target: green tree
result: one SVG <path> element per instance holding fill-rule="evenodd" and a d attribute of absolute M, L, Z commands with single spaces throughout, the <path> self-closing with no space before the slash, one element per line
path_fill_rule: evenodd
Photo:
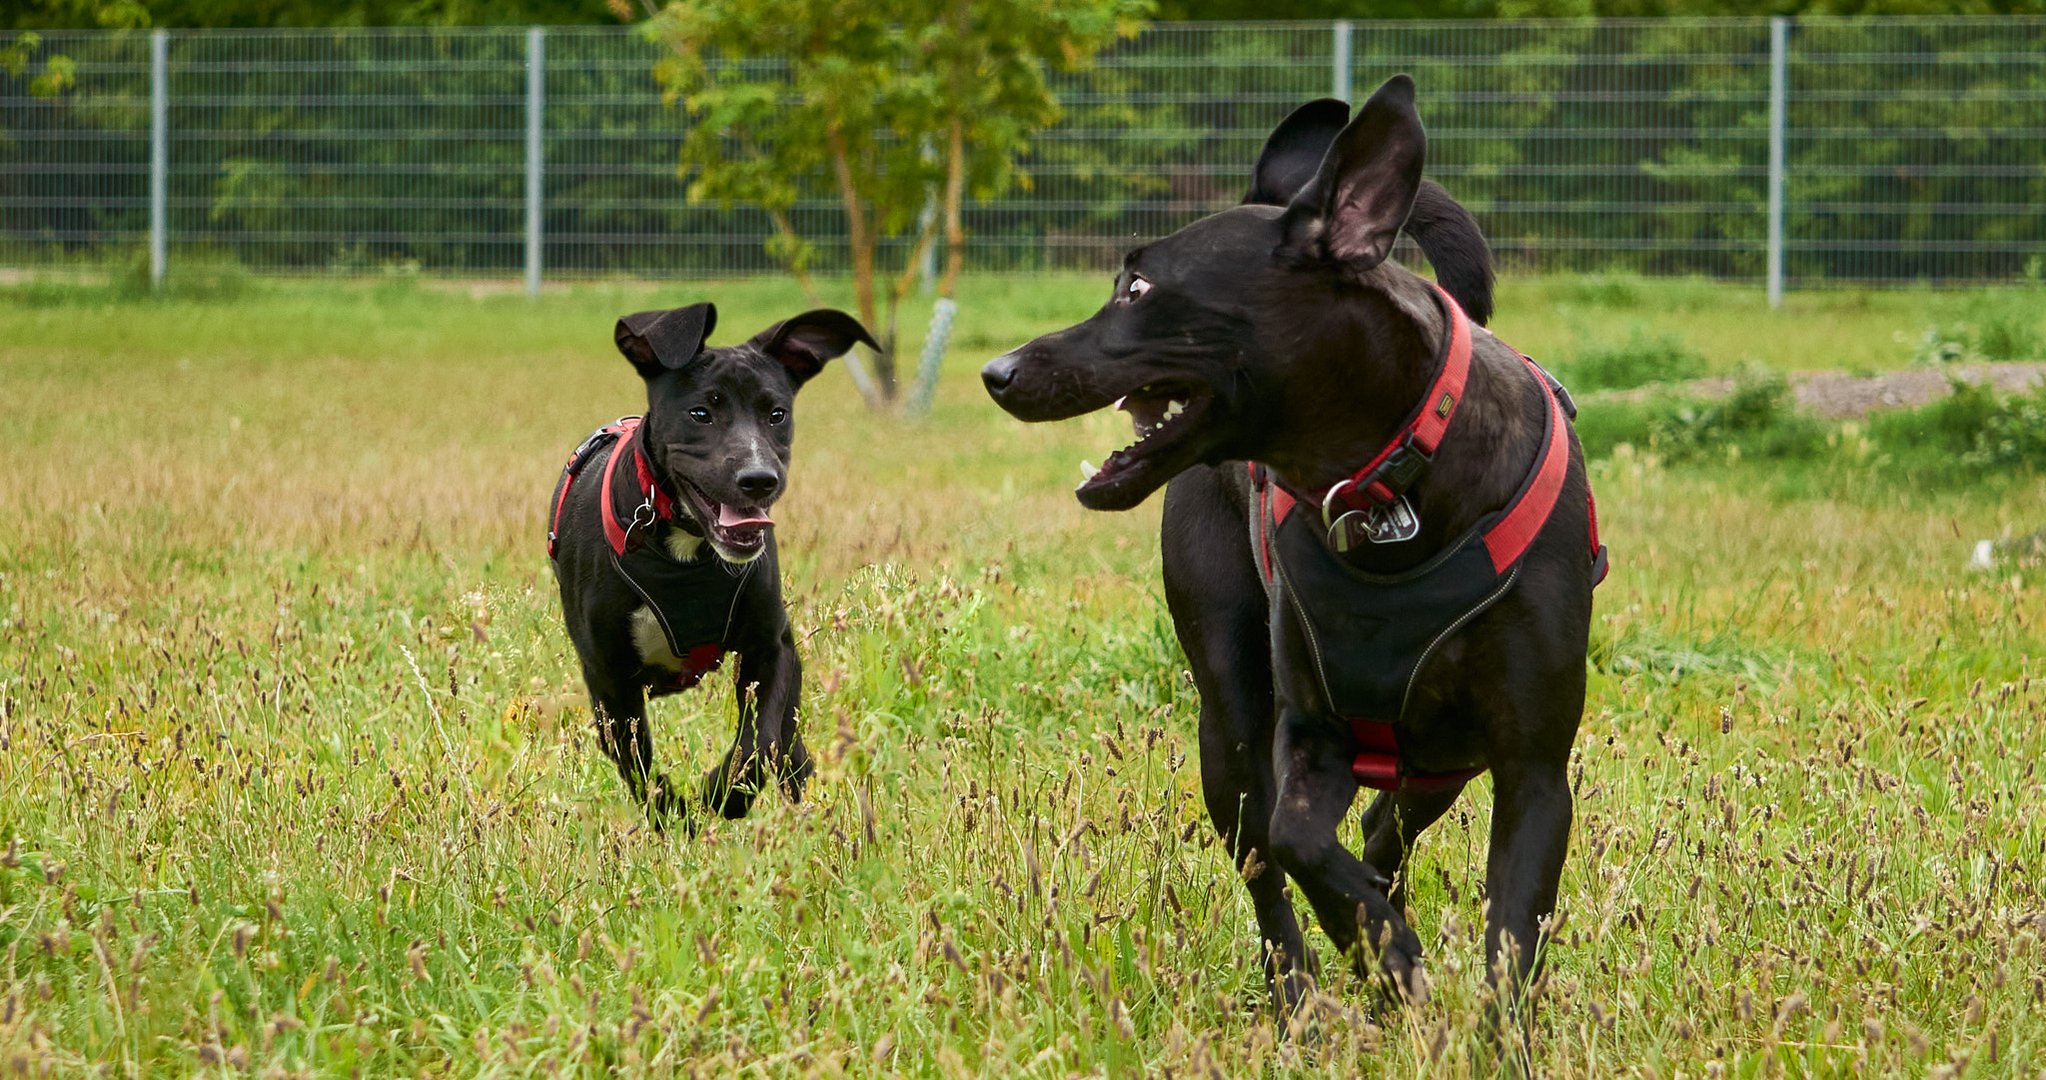
<path fill-rule="evenodd" d="M 760 207 L 776 229 L 768 248 L 811 289 L 808 271 L 819 256 L 817 236 L 843 236 L 860 319 L 879 331 L 882 348 L 861 388 L 877 408 L 898 398 L 896 313 L 915 283 L 918 264 L 942 231 L 949 249 L 942 290 L 949 295 L 968 245 L 961 209 L 966 198 L 990 199 L 1027 179 L 1016 165 L 1034 135 L 1059 119 L 1059 106 L 1047 83 L 1048 71 L 1082 69 L 1105 45 L 1139 30 L 1148 0 L 792 0 L 769 7 L 747 0 L 695 0 L 670 4 L 650 20 L 651 32 L 673 51 L 656 73 L 694 120 L 681 149 L 681 173 L 691 199 Z"/>

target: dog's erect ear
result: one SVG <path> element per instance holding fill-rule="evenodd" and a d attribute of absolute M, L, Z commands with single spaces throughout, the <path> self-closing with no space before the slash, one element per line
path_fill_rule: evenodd
<path fill-rule="evenodd" d="M 1339 261 L 1360 272 L 1383 262 L 1410 213 L 1422 175 L 1425 153 L 1425 134 L 1415 106 L 1413 80 L 1402 73 L 1385 82 L 1338 136 L 1315 176 L 1289 203 L 1284 217 L 1286 246 L 1300 253 Z"/>
<path fill-rule="evenodd" d="M 695 359 L 715 326 L 717 316 L 714 304 L 707 302 L 677 309 L 643 312 L 623 317 L 616 324 L 614 338 L 618 348 L 645 378 L 651 378 L 666 370 L 680 369 Z"/>
<path fill-rule="evenodd" d="M 1284 206 L 1313 178 L 1331 146 L 1349 120 L 1349 105 L 1340 99 L 1324 98 L 1308 102 L 1294 110 L 1268 136 L 1254 170 L 1251 188 L 1243 200 L 1244 204 Z"/>
<path fill-rule="evenodd" d="M 824 363 L 849 351 L 856 342 L 878 351 L 879 346 L 870 333 L 854 317 L 835 309 L 818 309 L 795 316 L 763 331 L 754 340 L 754 344 L 785 367 L 798 387 L 822 370 Z"/>

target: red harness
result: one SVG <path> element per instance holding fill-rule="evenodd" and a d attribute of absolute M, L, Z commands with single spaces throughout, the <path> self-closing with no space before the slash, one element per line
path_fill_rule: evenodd
<path fill-rule="evenodd" d="M 1311 493 L 1292 491 L 1260 465 L 1250 465 L 1256 500 L 1253 525 L 1259 568 L 1268 588 L 1280 588 L 1276 546 L 1279 531 L 1300 501 L 1319 505 L 1322 539 L 1336 552 L 1347 551 L 1367 528 L 1371 516 L 1401 502 L 1403 494 L 1425 474 L 1463 397 L 1471 368 L 1471 323 L 1451 296 L 1437 288 L 1449 321 L 1448 339 L 1439 371 L 1418 404 L 1385 446 L 1362 468 L 1313 497 Z M 1449 633 L 1511 586 L 1516 567 L 1553 512 L 1569 468 L 1568 420 L 1575 415 L 1562 388 L 1528 357 L 1521 357 L 1530 373 L 1547 391 L 1546 435 L 1537 460 L 1515 499 L 1476 535 L 1487 558 L 1460 562 L 1453 557 L 1472 537 L 1470 533 L 1450 545 L 1436 571 L 1458 574 L 1473 587 L 1453 589 L 1478 606 L 1444 613 Z M 1346 717 L 1358 747 L 1351 771 L 1361 784 L 1381 790 L 1430 790 L 1460 785 L 1484 771 L 1483 766 L 1443 773 L 1418 773 L 1402 766 L 1394 721 L 1404 706 L 1395 695 L 1377 714 Z M 1598 539 L 1595 502 L 1588 502 L 1594 586 L 1606 576 L 1607 560 Z M 1416 674 L 1429 653 L 1413 656 L 1394 648 L 1392 655 Z M 1388 579 L 1383 588 L 1426 589 L 1426 581 Z"/>
<path fill-rule="evenodd" d="M 571 455 L 560 480 L 548 534 L 549 559 L 557 557 L 560 521 L 570 489 L 593 456 L 607 445 L 616 444 L 601 473 L 599 500 L 601 524 L 612 551 L 612 566 L 646 601 L 682 662 L 679 670 L 656 679 L 648 688 L 655 696 L 687 690 L 720 666 L 726 651 L 723 641 L 676 640 L 678 633 L 690 638 L 687 627 L 679 626 L 641 580 L 656 580 L 669 567 L 681 567 L 655 548 L 639 547 L 629 559 L 627 549 L 635 549 L 634 532 L 644 538 L 654 522 L 672 520 L 677 512 L 674 498 L 657 483 L 643 448 L 642 417 L 628 416 L 595 431 Z M 643 499 L 627 521 L 620 520 L 614 501 L 614 476 L 619 460 L 629 454 L 633 459 L 636 487 Z M 730 580 L 735 591 L 742 577 Z M 725 584 L 716 577 L 710 577 L 714 583 Z"/>
<path fill-rule="evenodd" d="M 616 514 L 613 496 L 613 476 L 618 460 L 629 451 L 634 463 L 637 488 L 645 496 L 642 505 L 634 511 L 634 526 L 642 527 L 656 520 L 672 520 L 675 513 L 674 499 L 656 481 L 642 448 L 639 430 L 643 419 L 638 416 L 627 416 L 597 430 L 572 453 L 559 486 L 548 534 L 548 554 L 551 559 L 557 554 L 559 524 L 572 482 L 595 451 L 614 439 L 619 440 L 621 447 L 608 458 L 601 477 L 600 506 L 602 526 L 614 553 L 621 555 L 626 552 L 630 529 Z M 646 520 L 639 520 L 641 514 L 651 514 Z"/>

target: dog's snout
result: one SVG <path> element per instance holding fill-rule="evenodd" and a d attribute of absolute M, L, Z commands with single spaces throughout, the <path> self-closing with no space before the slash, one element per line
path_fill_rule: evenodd
<path fill-rule="evenodd" d="M 757 467 L 741 470 L 735 478 L 735 483 L 740 492 L 748 498 L 757 501 L 762 501 L 771 497 L 778 491 L 781 482 L 778 474 L 772 469 Z"/>
<path fill-rule="evenodd" d="M 1012 352 L 995 358 L 987 363 L 980 372 L 983 382 L 990 394 L 997 397 L 1013 383 L 1019 363 L 1017 355 Z"/>

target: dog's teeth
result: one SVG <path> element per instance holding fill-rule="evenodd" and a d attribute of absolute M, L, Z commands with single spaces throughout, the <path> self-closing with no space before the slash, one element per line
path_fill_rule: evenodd
<path fill-rule="evenodd" d="M 1187 402 L 1181 399 L 1171 399 L 1163 413 L 1163 419 L 1170 420 L 1186 410 Z"/>
<path fill-rule="evenodd" d="M 1100 471 L 1098 467 L 1088 461 L 1083 459 L 1080 463 L 1080 471 L 1084 482 L 1091 479 Z"/>
<path fill-rule="evenodd" d="M 1127 400 L 1127 394 L 1116 399 L 1112 406 L 1113 410 L 1122 410 Z"/>

